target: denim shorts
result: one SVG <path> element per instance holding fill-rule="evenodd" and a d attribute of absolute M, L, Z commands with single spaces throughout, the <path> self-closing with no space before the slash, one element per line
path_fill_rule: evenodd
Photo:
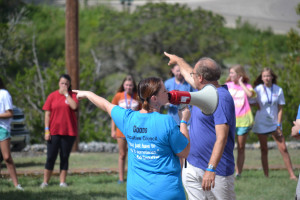
<path fill-rule="evenodd" d="M 252 127 L 236 127 L 236 134 L 239 136 L 241 136 L 247 133 L 251 130 Z"/>
<path fill-rule="evenodd" d="M 11 136 L 10 137 L 10 132 L 7 130 L 1 127 L 0 128 L 0 141 L 3 141 L 10 138 Z"/>

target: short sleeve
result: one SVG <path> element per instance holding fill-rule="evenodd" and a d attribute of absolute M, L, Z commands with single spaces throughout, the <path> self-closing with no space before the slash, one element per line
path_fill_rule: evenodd
<path fill-rule="evenodd" d="M 53 94 L 52 96 L 53 92 L 52 94 L 50 94 L 47 98 L 45 103 L 42 109 L 46 111 L 51 111 L 52 109 L 51 110 L 51 105 L 53 97 Z"/>
<path fill-rule="evenodd" d="M 300 119 L 300 105 L 299 105 L 297 117 L 296 119 Z"/>
<path fill-rule="evenodd" d="M 8 94 L 10 93 L 6 91 L 4 94 L 4 97 L 5 101 L 3 102 L 4 106 L 4 110 L 6 111 L 8 110 L 12 110 L 13 108 L 12 98 L 10 94 Z"/>
<path fill-rule="evenodd" d="M 283 91 L 280 87 L 278 99 L 278 104 L 281 105 L 285 105 L 285 100 Z"/>
<path fill-rule="evenodd" d="M 256 95 L 250 98 L 249 99 L 249 104 L 255 104 L 259 102 L 257 102 L 258 92 L 257 88 L 256 86 L 253 90 L 253 91 L 255 94 Z"/>
<path fill-rule="evenodd" d="M 252 92 L 252 96 L 249 98 L 256 98 L 257 96 L 257 94 L 251 85 L 252 84 L 246 84 L 246 86 L 249 90 L 250 91 Z"/>
<path fill-rule="evenodd" d="M 227 114 L 230 114 L 226 112 L 226 103 L 222 101 L 219 101 L 219 103 L 216 110 L 213 115 L 214 117 L 215 125 L 222 124 L 224 124 L 228 123 L 229 120 L 228 119 Z"/>
<path fill-rule="evenodd" d="M 173 90 L 172 89 L 170 86 L 169 81 L 170 83 L 170 79 L 169 79 L 164 82 L 165 88 L 169 91 Z"/>
<path fill-rule="evenodd" d="M 73 92 L 71 94 L 72 98 L 76 103 L 77 105 L 78 103 L 77 94 Z"/>
<path fill-rule="evenodd" d="M 179 127 L 174 123 L 175 125 L 173 129 L 172 129 L 170 133 L 169 142 L 171 146 L 172 151 L 176 154 L 181 152 L 185 149 L 189 142 L 187 138 L 181 133 Z"/>
<path fill-rule="evenodd" d="M 126 109 L 122 108 L 118 106 L 114 106 L 111 112 L 111 116 L 114 122 L 120 131 L 126 136 L 126 135 L 124 134 L 128 132 L 124 131 L 125 124 L 126 118 Z M 127 112 L 129 110 L 128 108 Z"/>
<path fill-rule="evenodd" d="M 119 96 L 120 96 L 118 92 L 113 98 L 112 102 L 113 103 L 111 104 L 118 105 L 119 100 L 120 100 Z"/>

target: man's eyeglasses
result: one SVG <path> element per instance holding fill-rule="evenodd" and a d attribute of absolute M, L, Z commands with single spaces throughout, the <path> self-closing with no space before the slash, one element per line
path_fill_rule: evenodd
<path fill-rule="evenodd" d="M 190 76 L 193 77 L 193 74 L 198 74 L 196 73 L 192 73 L 194 72 L 190 73 Z"/>

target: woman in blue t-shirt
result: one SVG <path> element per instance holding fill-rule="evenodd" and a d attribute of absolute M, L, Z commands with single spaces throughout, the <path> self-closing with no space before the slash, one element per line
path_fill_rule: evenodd
<path fill-rule="evenodd" d="M 165 88 L 164 84 L 160 78 L 151 77 L 141 81 L 138 86 L 138 94 L 142 104 L 142 109 L 139 111 L 133 111 L 129 109 L 124 109 L 111 103 L 105 99 L 89 91 L 80 91 L 74 90 L 78 99 L 87 98 L 99 108 L 107 112 L 111 116 L 115 123 L 125 136 L 128 143 L 128 164 L 127 187 L 127 199 L 185 199 L 185 195 L 181 178 L 181 172 L 179 158 L 187 158 L 190 147 L 188 130 L 187 129 L 187 122 L 190 117 L 190 110 L 185 108 L 182 112 L 180 129 L 171 116 L 158 113 L 160 108 L 168 102 L 168 92 Z"/>

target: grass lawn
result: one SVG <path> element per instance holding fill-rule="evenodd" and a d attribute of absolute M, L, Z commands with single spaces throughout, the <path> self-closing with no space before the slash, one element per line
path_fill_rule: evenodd
<path fill-rule="evenodd" d="M 68 176 L 67 179 L 69 186 L 68 188 L 59 188 L 59 180 L 58 176 L 52 177 L 48 187 L 44 189 L 38 188 L 42 180 L 41 176 L 37 177 L 27 176 L 19 176 L 19 181 L 22 185 L 26 191 L 17 191 L 12 187 L 12 183 L 4 179 L 0 179 L 0 199 L 3 200 L 70 200 L 119 200 L 126 199 L 126 184 L 118 185 L 117 182 L 118 178 L 116 174 L 112 175 L 102 174 L 101 175 L 97 174 L 98 175 L 76 175 Z"/>
<path fill-rule="evenodd" d="M 10 180 L 6 178 L 0 178 L 0 199 L 3 200 L 9 199 L 13 200 L 24 199 L 70 199 L 74 200 L 79 199 L 102 199 L 119 200 L 126 199 L 126 184 L 120 185 L 117 184 L 118 177 L 116 173 L 91 174 L 87 173 L 83 175 L 73 174 L 67 177 L 68 188 L 61 188 L 58 186 L 59 182 L 58 176 L 55 176 L 50 180 L 49 187 L 43 190 L 38 187 L 42 181 L 42 174 L 36 175 L 19 176 L 19 181 L 25 189 L 25 192 L 17 191 L 13 188 Z M 260 154 L 260 150 L 247 150 L 245 166 L 255 170 L 244 170 L 241 178 L 235 181 L 235 188 L 237 199 L 250 200 L 283 200 L 294 199 L 295 189 L 298 182 L 290 180 L 286 170 L 270 170 L 270 178 L 265 178 L 261 169 Z M 72 153 L 70 160 L 70 170 L 81 169 L 117 169 L 117 164 L 118 154 L 114 153 L 89 153 L 85 154 L 79 153 Z M 44 167 L 45 155 L 31 157 L 13 157 L 17 167 L 17 171 L 42 170 Z M 282 158 L 278 150 L 274 149 L 269 151 L 269 162 L 270 166 L 279 166 L 284 167 Z M 293 150 L 289 150 L 293 164 L 300 164 L 300 157 L 298 154 L 299 150 Z M 6 171 L 5 163 L 2 163 L 2 172 Z M 296 177 L 299 174 L 298 169 L 295 169 Z M 54 169 L 58 169 L 58 161 Z"/>
<path fill-rule="evenodd" d="M 69 168 L 72 172 L 72 169 L 93 169 L 97 168 L 106 169 L 117 169 L 118 163 L 118 154 L 116 153 L 71 153 L 71 155 L 69 161 Z M 31 157 L 27 157 L 25 156 L 21 157 L 17 156 L 16 158 L 14 154 L 13 153 L 13 157 L 17 170 L 40 170 L 44 169 L 44 167 L 46 160 L 46 154 L 42 154 L 37 156 Z M 54 169 L 59 169 L 59 155 L 58 157 Z M 6 170 L 6 165 L 5 167 L 4 162 L 2 162 L 2 171 Z"/>

